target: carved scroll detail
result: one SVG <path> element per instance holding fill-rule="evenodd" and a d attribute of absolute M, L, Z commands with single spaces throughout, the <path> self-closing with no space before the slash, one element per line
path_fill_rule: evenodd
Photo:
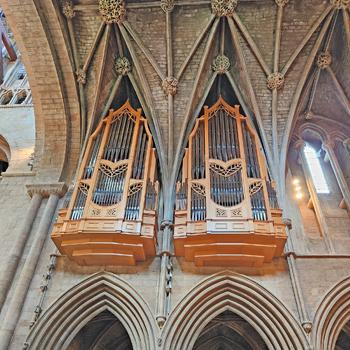
<path fill-rule="evenodd" d="M 242 165 L 241 163 L 237 163 L 229 165 L 227 168 L 225 168 L 221 166 L 216 163 L 211 163 L 209 167 L 210 167 L 210 170 L 222 176 L 227 177 L 231 176 L 238 172 L 238 171 L 242 169 Z"/>

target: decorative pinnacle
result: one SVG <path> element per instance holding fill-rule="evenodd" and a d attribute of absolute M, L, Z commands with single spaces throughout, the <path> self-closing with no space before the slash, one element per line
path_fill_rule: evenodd
<path fill-rule="evenodd" d="M 99 0 L 99 11 L 101 15 L 103 20 L 108 24 L 116 23 L 120 23 L 124 21 L 126 14 L 125 1 L 123 0 Z"/>
<path fill-rule="evenodd" d="M 62 3 L 62 11 L 66 18 L 71 19 L 75 16 L 75 13 L 73 4 L 71 0 L 64 0 Z"/>
<path fill-rule="evenodd" d="M 336 8 L 339 9 L 349 9 L 350 7 L 350 0 L 330 0 L 331 5 Z"/>
<path fill-rule="evenodd" d="M 280 7 L 284 7 L 289 1 L 290 0 L 275 0 L 276 4 Z"/>
<path fill-rule="evenodd" d="M 161 0 L 161 5 L 160 5 L 163 11 L 166 12 L 171 12 L 174 8 L 174 0 Z"/>
<path fill-rule="evenodd" d="M 78 83 L 83 84 L 83 85 L 86 84 L 86 73 L 83 69 L 79 68 L 76 72 L 76 74 L 77 78 L 76 78 Z"/>
<path fill-rule="evenodd" d="M 119 75 L 125 76 L 126 75 L 131 71 L 131 64 L 128 59 L 127 57 L 118 57 L 115 59 L 114 68 L 115 72 Z"/>
<path fill-rule="evenodd" d="M 224 55 L 218 55 L 214 60 L 212 66 L 213 71 L 218 73 L 219 74 L 224 74 L 229 70 L 230 66 L 230 62 L 228 57 Z"/>
<path fill-rule="evenodd" d="M 332 60 L 332 57 L 330 53 L 331 52 L 325 51 L 327 52 L 321 52 L 318 56 L 316 62 L 317 66 L 321 69 L 324 69 L 331 65 Z"/>
<path fill-rule="evenodd" d="M 175 95 L 177 92 L 178 80 L 174 77 L 167 77 L 163 80 L 162 85 L 162 87 L 166 95 Z"/>
<path fill-rule="evenodd" d="M 228 16 L 232 16 L 238 4 L 238 0 L 212 0 L 211 2 L 212 12 L 218 17 Z"/>
<path fill-rule="evenodd" d="M 283 86 L 284 82 L 284 76 L 282 73 L 276 72 L 278 73 L 271 73 L 267 78 L 267 85 L 270 90 L 277 90 L 281 88 Z"/>

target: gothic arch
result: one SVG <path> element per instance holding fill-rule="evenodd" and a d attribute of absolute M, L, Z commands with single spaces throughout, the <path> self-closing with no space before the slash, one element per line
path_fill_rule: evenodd
<path fill-rule="evenodd" d="M 340 332 L 341 330 L 350 319 L 350 276 L 348 276 L 333 287 L 326 295 L 318 306 L 314 319 L 314 325 L 312 335 L 313 343 L 315 349 L 334 349 Z"/>
<path fill-rule="evenodd" d="M 45 312 L 32 329 L 27 339 L 28 349 L 38 350 L 65 349 L 83 326 L 103 311 L 107 310 L 117 317 L 126 330 L 131 340 L 134 350 L 151 350 L 155 349 L 155 341 L 156 335 L 154 327 L 154 317 L 145 301 L 127 282 L 113 274 L 108 272 L 100 272 L 89 277 L 71 289 L 63 295 Z"/>
<path fill-rule="evenodd" d="M 290 313 L 278 300 L 259 284 L 244 276 L 227 271 L 209 277 L 198 284 L 191 291 L 177 306 L 166 322 L 163 332 L 164 349 L 178 350 L 183 349 L 191 349 L 202 330 L 210 320 L 226 310 L 236 314 L 252 325 L 262 338 L 269 349 L 309 349 L 308 341 L 301 327 Z"/>

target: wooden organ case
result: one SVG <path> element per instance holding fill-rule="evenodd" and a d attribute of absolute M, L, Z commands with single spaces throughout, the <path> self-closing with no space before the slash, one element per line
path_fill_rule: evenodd
<path fill-rule="evenodd" d="M 231 107 L 221 97 L 211 108 L 205 107 L 203 116 L 197 119 L 193 130 L 189 138 L 189 143 L 184 156 L 182 168 L 176 191 L 176 204 L 174 238 L 175 252 L 177 256 L 183 256 L 186 261 L 194 262 L 196 266 L 239 266 L 260 267 L 265 262 L 269 262 L 274 258 L 282 255 L 286 239 L 285 226 L 282 221 L 282 212 L 278 207 L 276 195 L 273 185 L 269 180 L 264 158 L 259 145 L 259 138 L 246 117 L 240 114 L 238 106 Z"/>
<path fill-rule="evenodd" d="M 52 233 L 52 238 L 59 250 L 81 265 L 135 265 L 137 261 L 143 261 L 148 257 L 155 256 L 156 234 L 156 212 L 158 193 L 158 183 L 156 179 L 156 159 L 151 136 L 146 119 L 141 116 L 141 110 L 134 110 L 127 101 L 121 108 L 115 111 L 111 110 L 108 116 L 101 122 L 89 140 L 87 147 L 78 175 L 78 180 L 73 191 L 68 207 L 60 210 L 58 218 Z"/>

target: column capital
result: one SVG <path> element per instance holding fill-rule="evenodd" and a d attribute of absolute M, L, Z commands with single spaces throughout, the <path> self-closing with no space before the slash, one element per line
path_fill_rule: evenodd
<path fill-rule="evenodd" d="M 61 197 L 65 194 L 67 190 L 67 186 L 64 182 L 60 182 L 58 183 L 38 184 L 34 184 L 26 185 L 27 191 L 30 197 L 33 197 L 34 194 L 38 194 L 43 197 L 46 198 L 53 194 L 58 196 Z"/>
<path fill-rule="evenodd" d="M 322 143 L 322 149 L 326 150 L 324 151 L 333 150 L 335 146 L 335 142 L 332 140 L 328 139 Z"/>
<path fill-rule="evenodd" d="M 295 149 L 298 151 L 299 151 L 304 147 L 305 147 L 306 142 L 304 142 L 306 141 L 302 139 L 298 139 L 298 140 L 294 142 L 293 147 Z"/>
<path fill-rule="evenodd" d="M 350 138 L 348 138 L 343 141 L 343 145 L 346 147 L 350 147 Z"/>

